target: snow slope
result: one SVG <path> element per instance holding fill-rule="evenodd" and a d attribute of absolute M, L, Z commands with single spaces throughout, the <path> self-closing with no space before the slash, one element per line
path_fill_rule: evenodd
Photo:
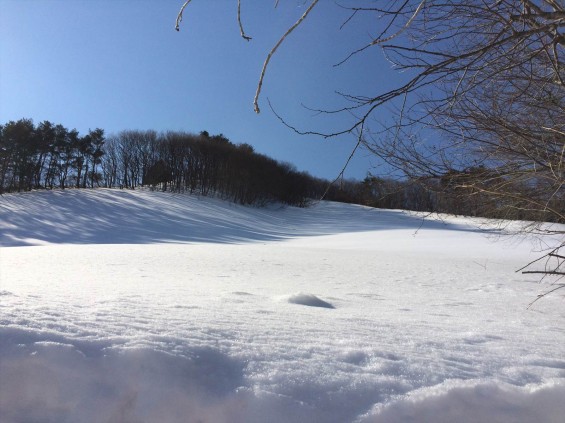
<path fill-rule="evenodd" d="M 527 309 L 528 304 L 549 286 L 514 271 L 539 254 L 540 241 L 505 236 L 494 225 L 463 218 L 435 218 L 409 213 L 322 202 L 306 209 L 241 207 L 214 199 L 145 191 L 104 190 L 100 189 L 11 194 L 0 197 L 0 422 L 428 422 L 564 422 L 565 407 L 565 303 L 563 295 L 551 295 Z"/>

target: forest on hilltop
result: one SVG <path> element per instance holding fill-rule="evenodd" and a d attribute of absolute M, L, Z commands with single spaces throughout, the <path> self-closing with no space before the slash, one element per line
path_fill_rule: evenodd
<path fill-rule="evenodd" d="M 488 196 L 484 190 L 465 189 L 466 182 L 484 178 L 489 169 L 480 167 L 448 172 L 441 177 L 425 181 L 406 179 L 400 180 L 369 175 L 362 181 L 342 179 L 333 183 L 298 170 L 291 164 L 283 163 L 259 153 L 249 144 L 235 144 L 222 134 L 210 135 L 206 130 L 199 133 L 125 130 L 106 138 L 104 129 L 97 128 L 82 136 L 77 130 L 47 121 L 36 124 L 30 119 L 21 119 L 0 125 L 0 193 L 28 191 L 38 189 L 94 188 L 99 187 L 132 189 L 143 187 L 174 192 L 186 192 L 206 196 L 211 195 L 242 204 L 260 205 L 275 202 L 296 206 L 306 206 L 310 200 L 322 199 L 366 205 L 380 208 L 452 213 L 464 215 L 520 219 L 543 220 L 536 211 L 522 209 Z"/>

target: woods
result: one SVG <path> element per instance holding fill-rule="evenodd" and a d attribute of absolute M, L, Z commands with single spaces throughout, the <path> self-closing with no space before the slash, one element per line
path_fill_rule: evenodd
<path fill-rule="evenodd" d="M 123 131 L 105 138 L 103 129 L 90 130 L 84 137 L 76 130 L 46 121 L 36 125 L 29 119 L 8 122 L 0 127 L 0 192 L 27 191 L 34 189 L 114 187 L 133 189 L 144 186 L 167 191 L 197 193 L 201 195 L 214 195 L 243 204 L 258 204 L 275 201 L 293 205 L 303 206 L 308 198 L 315 198 L 323 188 L 323 183 L 319 183 L 307 173 L 297 171 L 291 164 L 280 163 L 273 159 L 255 152 L 252 146 L 245 144 L 236 145 L 222 135 L 211 135 L 204 131 L 197 135 L 179 132 L 158 133 L 154 131 Z"/>
<path fill-rule="evenodd" d="M 450 213 L 459 215 L 538 220 L 543 217 L 535 210 L 520 209 L 517 202 L 512 214 L 507 213 L 509 204 L 472 187 L 476 179 L 491 171 L 481 166 L 462 172 L 451 170 L 436 178 L 427 178 L 424 184 L 421 180 L 407 178 L 399 180 L 371 175 L 361 181 L 342 179 L 334 183 L 298 170 L 291 164 L 283 163 L 258 153 L 248 143 L 235 144 L 222 134 L 210 135 L 206 130 L 199 133 L 126 130 L 106 137 L 103 129 L 90 130 L 84 137 L 75 129 L 45 121 L 36 125 L 28 118 L 0 125 L 0 192 L 16 192 L 43 189 L 93 188 L 97 187 L 135 189 L 139 187 L 217 197 L 241 204 L 263 205 L 272 202 L 304 207 L 312 200 L 326 199 L 340 202 L 360 204 L 378 208 Z M 498 181 L 493 173 L 492 184 Z"/>
<path fill-rule="evenodd" d="M 296 171 L 291 165 L 282 163 L 254 151 L 253 147 L 247 144 L 236 145 L 223 135 L 211 135 L 204 130 L 199 135 L 181 132 L 169 132 L 158 134 L 154 131 L 123 131 L 116 135 L 109 137 L 106 144 L 106 156 L 103 162 L 102 173 L 105 186 L 119 186 L 127 188 L 135 188 L 139 186 L 150 186 L 165 191 L 196 193 L 202 195 L 216 195 L 234 202 L 245 204 L 257 204 L 275 201 L 298 206 L 304 205 L 307 198 L 316 195 L 309 191 L 311 177 L 307 174 Z"/>

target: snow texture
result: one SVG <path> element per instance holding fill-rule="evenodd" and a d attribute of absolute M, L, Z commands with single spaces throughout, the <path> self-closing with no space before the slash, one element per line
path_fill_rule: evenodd
<path fill-rule="evenodd" d="M 549 296 L 528 309 L 528 304 L 550 286 L 531 276 L 514 272 L 547 245 L 533 239 L 506 237 L 496 222 L 482 222 L 465 218 L 441 217 L 323 202 L 306 209 L 273 207 L 255 208 L 238 206 L 215 199 L 155 192 L 99 189 L 5 194 L 0 199 L 0 422 L 165 422 L 356 422 L 533 422 L 562 423 L 565 412 L 565 307 L 563 294 Z"/>

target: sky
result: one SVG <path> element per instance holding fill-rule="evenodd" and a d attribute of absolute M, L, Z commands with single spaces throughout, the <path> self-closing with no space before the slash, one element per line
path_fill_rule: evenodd
<path fill-rule="evenodd" d="M 0 123 L 28 117 L 37 123 L 48 120 L 85 134 L 89 129 L 104 128 L 107 136 L 128 129 L 222 133 L 233 142 L 251 144 L 256 151 L 295 166 L 315 176 L 332 179 L 338 175 L 355 145 L 355 136 L 347 135 L 331 139 L 298 135 L 281 123 L 269 108 L 267 99 L 285 120 L 298 129 L 329 132 L 350 126 L 354 118 L 348 114 L 318 114 L 311 109 L 335 109 L 347 104 L 337 92 L 366 95 L 382 91 L 394 83 L 397 77 L 378 49 L 370 50 L 338 67 L 333 66 L 354 50 L 365 45 L 377 34 L 374 20 L 358 17 L 340 30 L 349 13 L 332 1 L 321 0 L 305 22 L 289 36 L 272 58 L 264 80 L 259 115 L 254 112 L 252 103 L 263 63 L 268 53 L 282 35 L 305 11 L 309 3 L 304 0 L 282 0 L 275 9 L 274 1 L 242 0 L 242 20 L 246 33 L 253 38 L 249 43 L 239 36 L 236 0 L 193 0 L 185 10 L 180 32 L 173 30 L 183 0 L 0 0 Z M 385 170 L 379 160 L 365 151 L 358 151 L 345 172 L 345 177 L 363 179 L 368 173 L 380 174 Z M 386 119 L 387 110 L 378 115 Z"/>

